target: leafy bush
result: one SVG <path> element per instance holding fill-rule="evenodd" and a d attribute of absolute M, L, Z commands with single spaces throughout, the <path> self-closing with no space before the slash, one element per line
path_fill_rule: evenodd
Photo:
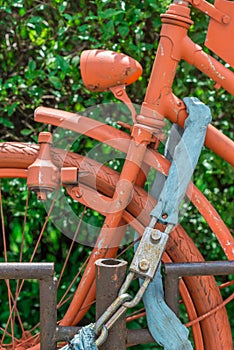
<path fill-rule="evenodd" d="M 12 140 L 37 141 L 38 132 L 47 127 L 33 122 L 33 111 L 40 105 L 78 112 L 82 112 L 88 107 L 113 100 L 111 93 L 91 93 L 85 89 L 82 83 L 79 70 L 80 55 L 83 50 L 93 48 L 109 49 L 126 53 L 139 61 L 144 69 L 142 77 L 127 90 L 133 101 L 138 104 L 142 102 L 158 42 L 161 23 L 160 15 L 171 1 L 144 0 L 114 1 L 106 0 L 78 1 L 50 0 L 46 1 L 20 0 L 2 0 L 0 7 L 0 23 L 1 27 L 0 50 L 0 65 L 1 69 L 0 86 L 0 137 L 3 141 Z M 174 93 L 181 97 L 195 95 L 211 107 L 213 115 L 213 124 L 229 137 L 233 137 L 233 127 L 232 118 L 234 110 L 233 97 L 225 93 L 223 89 L 216 91 L 212 82 L 186 63 L 181 62 L 174 88 Z M 233 223 L 233 169 L 208 149 L 204 149 L 194 177 L 195 182 L 199 188 L 217 208 L 226 223 L 231 227 Z M 215 239 L 202 218 L 198 216 L 190 205 L 183 222 L 186 229 L 197 242 L 207 260 L 223 259 L 223 255 Z M 208 20 L 203 14 L 193 10 L 192 14 L 195 22 L 189 33 L 195 41 L 201 45 L 204 41 Z M 17 221 L 22 215 L 18 213 L 12 224 L 15 241 L 19 240 L 19 233 Z M 58 237 L 51 228 L 52 241 L 59 254 L 64 254 L 58 244 Z M 8 185 L 2 184 L 17 198 L 14 181 Z M 20 208 L 20 201 L 15 200 L 17 213 Z M 53 255 L 47 244 L 48 257 Z M 28 245 L 32 244 L 28 235 Z M 85 148 L 93 145 L 85 144 Z M 12 245 L 13 251 L 18 249 Z M 33 210 L 39 210 L 37 205 Z"/>

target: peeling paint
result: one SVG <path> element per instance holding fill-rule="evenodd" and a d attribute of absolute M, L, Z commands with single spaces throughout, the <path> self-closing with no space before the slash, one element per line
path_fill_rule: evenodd
<path fill-rule="evenodd" d="M 225 77 L 220 74 L 216 69 L 210 57 L 208 55 L 208 61 L 210 65 L 210 66 L 215 73 L 218 77 L 219 79 L 224 80 L 225 80 Z"/>
<path fill-rule="evenodd" d="M 161 56 L 164 56 L 165 54 L 164 49 L 162 44 L 160 44 L 160 50 Z"/>

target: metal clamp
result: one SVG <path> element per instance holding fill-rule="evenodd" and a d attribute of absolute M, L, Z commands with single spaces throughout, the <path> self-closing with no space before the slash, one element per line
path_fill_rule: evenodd
<path fill-rule="evenodd" d="M 130 271 L 142 278 L 148 278 L 151 280 L 153 279 L 166 247 L 167 242 L 169 237 L 169 233 L 170 233 L 174 225 L 168 224 L 164 232 L 154 228 L 155 224 L 155 217 L 151 221 L 150 226 L 146 228 L 135 254 L 130 267 Z"/>

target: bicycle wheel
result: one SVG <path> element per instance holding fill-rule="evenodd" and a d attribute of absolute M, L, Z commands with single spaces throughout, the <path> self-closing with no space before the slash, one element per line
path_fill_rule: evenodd
<path fill-rule="evenodd" d="M 181 295 L 191 320 L 215 308 L 223 302 L 218 288 L 213 277 L 191 277 L 189 278 L 184 278 L 181 288 Z M 232 349 L 232 343 L 229 323 L 225 308 L 221 308 L 200 323 L 193 326 L 193 334 L 196 349 Z M 84 157 L 76 154 L 68 154 L 65 159 L 63 166 L 75 166 L 79 167 L 80 162 L 84 167 L 87 163 L 87 171 L 89 175 L 81 179 L 84 192 L 86 189 L 95 195 L 96 190 L 108 197 L 111 197 L 118 179 L 118 173 L 89 159 L 84 162 Z M 12 178 L 27 177 L 27 168 L 34 160 L 38 151 L 38 146 L 33 145 L 10 143 L 3 143 L 0 147 L 0 176 L 4 178 L 8 177 Z M 180 225 L 173 230 L 167 249 L 167 254 L 163 259 L 175 262 L 203 261 L 204 260 L 192 241 Z M 134 195 L 125 212 L 123 219 L 141 234 L 149 219 L 149 214 L 155 203 L 154 199 L 149 196 L 142 188 L 135 186 Z M 76 309 L 75 314 L 79 313 L 80 318 L 83 314 L 82 309 L 86 310 L 88 306 L 94 299 L 94 289 L 91 281 L 91 289 L 83 283 L 79 285 L 78 290 L 74 295 L 73 300 L 61 324 L 75 324 L 79 319 L 72 318 L 69 310 L 73 309 L 76 304 Z M 96 249 L 93 254 L 99 257 L 103 256 L 108 257 L 112 256 L 116 253 L 117 247 L 103 251 L 98 255 Z M 63 156 L 59 150 L 53 150 L 53 159 L 57 166 L 61 166 L 61 160 Z M 18 348 L 24 349 L 25 339 L 24 337 L 17 341 Z M 31 344 L 27 343 L 27 348 L 34 347 L 33 341 Z M 78 201 L 87 205 L 81 196 Z M 82 294 L 86 296 L 83 300 L 78 296 Z M 94 181 L 93 181 L 94 176 L 97 189 L 93 187 Z M 94 205 L 90 205 L 93 209 L 98 210 Z M 17 318 L 14 314 L 12 322 Z"/>

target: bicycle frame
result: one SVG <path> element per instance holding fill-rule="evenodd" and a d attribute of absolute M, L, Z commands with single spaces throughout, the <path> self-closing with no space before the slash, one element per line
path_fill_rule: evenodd
<path fill-rule="evenodd" d="M 230 93 L 234 96 L 234 74 L 226 68 L 214 58 L 204 52 L 201 47 L 195 44 L 187 35 L 188 30 L 192 22 L 190 18 L 190 10 L 186 2 L 171 4 L 168 11 L 162 15 L 162 27 L 160 40 L 145 98 L 141 109 L 141 113 L 136 117 L 137 123 L 133 128 L 132 133 L 132 142 L 129 143 L 128 154 L 121 174 L 118 188 L 113 197 L 112 211 L 116 214 L 110 214 L 106 216 L 104 228 L 99 238 L 93 254 L 93 260 L 90 259 L 90 264 L 93 264 L 94 260 L 104 257 L 109 257 L 113 250 L 107 246 L 114 238 L 114 231 L 108 236 L 106 229 L 117 228 L 121 220 L 125 208 L 131 195 L 132 185 L 135 183 L 142 164 L 147 156 L 147 145 L 151 142 L 152 133 L 146 131 L 145 126 L 150 127 L 154 127 L 156 120 L 161 120 L 165 117 L 173 122 L 183 126 L 187 114 L 184 103 L 172 93 L 172 86 L 178 65 L 182 59 L 193 65 L 212 79 Z M 96 125 L 98 128 L 98 122 L 88 122 L 88 126 L 77 122 L 79 116 L 64 112 L 39 107 L 35 113 L 35 120 L 41 122 L 55 125 L 82 133 L 92 137 L 92 126 Z M 208 128 L 205 144 L 230 164 L 234 164 L 233 154 L 234 150 L 234 143 L 227 137 L 210 125 Z M 88 303 L 94 291 L 94 286 L 92 283 L 92 274 L 90 273 L 83 278 L 89 285 L 89 295 L 82 296 L 77 292 L 72 302 L 76 303 L 78 298 L 82 303 L 82 298 Z M 72 304 L 64 319 L 63 324 L 72 319 L 73 325 L 78 321 L 78 317 L 72 309 Z M 100 141 L 106 142 L 110 144 L 110 135 L 102 135 L 100 129 Z M 101 249 L 98 246 L 104 239 L 105 245 Z M 118 202 L 121 202 L 121 206 L 118 206 Z M 124 195 L 121 197 L 121 191 Z"/>
<path fill-rule="evenodd" d="M 121 295 L 126 291 L 134 276 L 142 276 L 137 272 L 148 271 L 147 265 L 154 268 L 150 276 L 144 275 L 144 288 L 137 292 L 134 301 L 120 307 L 110 318 L 99 321 L 98 332 L 110 328 L 126 307 L 131 307 L 140 300 L 160 261 L 178 269 L 176 262 L 186 261 L 190 268 L 193 261 L 199 261 L 204 266 L 199 250 L 181 225 L 173 228 L 166 248 L 166 240 L 155 251 L 151 241 L 158 242 L 157 229 L 168 238 L 171 227 L 168 231 L 169 220 L 163 225 L 156 213 L 152 225 L 149 219 L 157 201 L 143 189 L 149 168 L 167 176 L 169 172 L 171 162 L 156 150 L 160 141 L 165 118 L 182 126 L 187 118 L 186 106 L 173 92 L 173 84 L 180 61 L 184 60 L 196 67 L 233 95 L 234 74 L 206 53 L 188 37 L 188 29 L 192 23 L 188 3 L 204 6 L 207 2 L 203 0 L 176 0 L 162 17 L 162 25 L 161 36 L 153 68 L 139 116 L 126 93 L 125 87 L 136 80 L 141 72 L 141 65 L 131 58 L 132 73 L 129 69 L 129 57 L 112 51 L 102 50 L 89 50 L 85 52 L 98 58 L 94 63 L 93 71 L 87 68 L 86 72 L 96 78 L 97 85 L 102 91 L 110 89 L 116 98 L 124 95 L 123 102 L 129 107 L 133 122 L 132 126 L 125 123 L 119 124 L 124 128 L 129 129 L 130 133 L 112 127 L 98 121 L 73 113 L 40 107 L 35 111 L 35 120 L 77 132 L 109 145 L 115 149 L 127 154 L 125 163 L 120 174 L 97 161 L 91 158 L 77 154 L 54 148 L 50 150 L 51 134 L 46 135 L 41 133 L 38 140 L 40 145 L 4 143 L 1 149 L 1 177 L 21 177 L 27 180 L 28 188 L 34 190 L 40 198 L 46 198 L 47 191 L 63 186 L 69 196 L 79 203 L 78 207 L 88 208 L 88 215 L 94 210 L 105 217 L 104 225 L 96 231 L 97 242 L 87 229 L 87 237 L 91 245 L 95 244 L 82 278 L 70 304 L 66 309 L 66 314 L 58 323 L 61 334 L 68 332 L 67 326 L 76 325 L 84 316 L 93 302 L 96 294 L 94 264 L 98 258 L 112 258 L 117 254 L 118 246 L 130 238 L 126 229 L 128 224 L 144 238 L 140 241 L 144 245 L 147 228 L 152 228 L 154 232 L 149 232 L 151 247 L 146 241 L 144 252 L 140 245 L 140 252 L 135 253 L 135 267 L 130 266 L 130 276 L 119 290 Z M 213 277 L 197 277 L 188 279 L 184 278 L 180 282 L 180 293 L 190 320 L 186 326 L 191 324 L 196 349 L 219 348 L 231 349 L 230 316 L 223 308 L 233 297 L 223 301 Z M 210 238 L 210 230 L 219 243 L 227 259 L 233 260 L 233 239 L 230 231 L 211 204 L 196 186 L 190 183 L 185 194 L 207 222 L 210 229 L 206 239 Z M 232 163 L 233 142 L 210 125 L 207 135 L 206 144 L 223 158 Z M 22 329 L 22 337 L 17 333 L 19 344 L 34 350 L 40 349 L 39 340 L 35 340 L 35 346 L 26 340 L 29 345 L 25 345 L 24 334 Z M 75 240 L 80 241 L 78 234 L 83 232 L 78 225 L 58 283 L 59 285 Z M 174 296 L 178 296 L 178 276 L 174 278 L 173 303 L 169 304 L 173 311 L 179 307 Z M 16 300 L 13 306 L 9 308 L 10 313 L 2 340 L 2 344 L 10 322 L 10 315 L 14 326 L 15 309 L 18 313 Z M 212 18 L 221 22 L 225 15 L 214 7 L 208 7 Z M 56 347 L 54 335 L 59 339 L 57 331 L 47 335 L 52 339 L 51 347 Z M 99 52 L 102 51 L 104 69 L 95 65 L 100 59 Z M 37 171 L 30 183 L 31 173 L 37 163 Z M 58 308 L 65 302 L 67 291 L 59 302 Z M 107 84 L 103 86 L 99 76 L 100 71 Z M 43 178 L 43 186 L 37 186 L 38 178 Z M 106 58 L 114 58 L 108 66 Z M 37 162 L 43 152 L 42 163 Z M 229 2 L 225 0 L 214 0 L 218 2 Z M 190 158 L 183 155 L 183 161 Z M 160 217 L 166 216 L 166 209 Z M 8 299 L 13 298 L 8 291 Z M 52 310 L 55 317 L 56 306 Z M 82 74 L 83 83 L 87 86 Z M 123 348 L 126 341 L 123 337 Z M 200 112 L 199 117 L 206 114 Z M 194 128 L 190 140 L 195 133 Z M 170 203 L 176 202 L 170 198 Z M 43 344 L 43 329 L 41 340 Z M 46 185 L 51 182 L 51 187 Z"/>
<path fill-rule="evenodd" d="M 172 93 L 172 86 L 180 60 L 184 60 L 197 68 L 213 80 L 218 86 L 222 86 L 226 91 L 234 95 L 234 74 L 228 69 L 214 58 L 204 52 L 200 46 L 196 44 L 188 37 L 187 33 L 190 26 L 193 23 L 190 18 L 190 9 L 184 4 L 172 4 L 166 13 L 162 15 L 162 26 L 158 48 L 140 115 L 137 117 L 137 121 L 142 124 L 146 123 L 154 125 L 154 119 L 165 117 L 174 123 L 184 126 L 183 125 L 187 115 L 184 103 Z M 210 124 L 208 127 L 205 144 L 217 154 L 232 165 L 234 165 L 234 143 L 227 137 Z M 39 107 L 35 113 L 35 120 L 39 122 L 56 125 L 59 125 L 64 128 L 70 128 L 78 133 L 85 133 L 87 129 L 79 125 L 76 120 L 66 120 L 66 115 L 63 113 L 61 124 L 61 115 L 56 116 L 55 112 L 47 108 Z M 92 136 L 92 131 L 89 130 L 89 136 Z M 49 117 L 53 114 L 53 118 Z"/>

